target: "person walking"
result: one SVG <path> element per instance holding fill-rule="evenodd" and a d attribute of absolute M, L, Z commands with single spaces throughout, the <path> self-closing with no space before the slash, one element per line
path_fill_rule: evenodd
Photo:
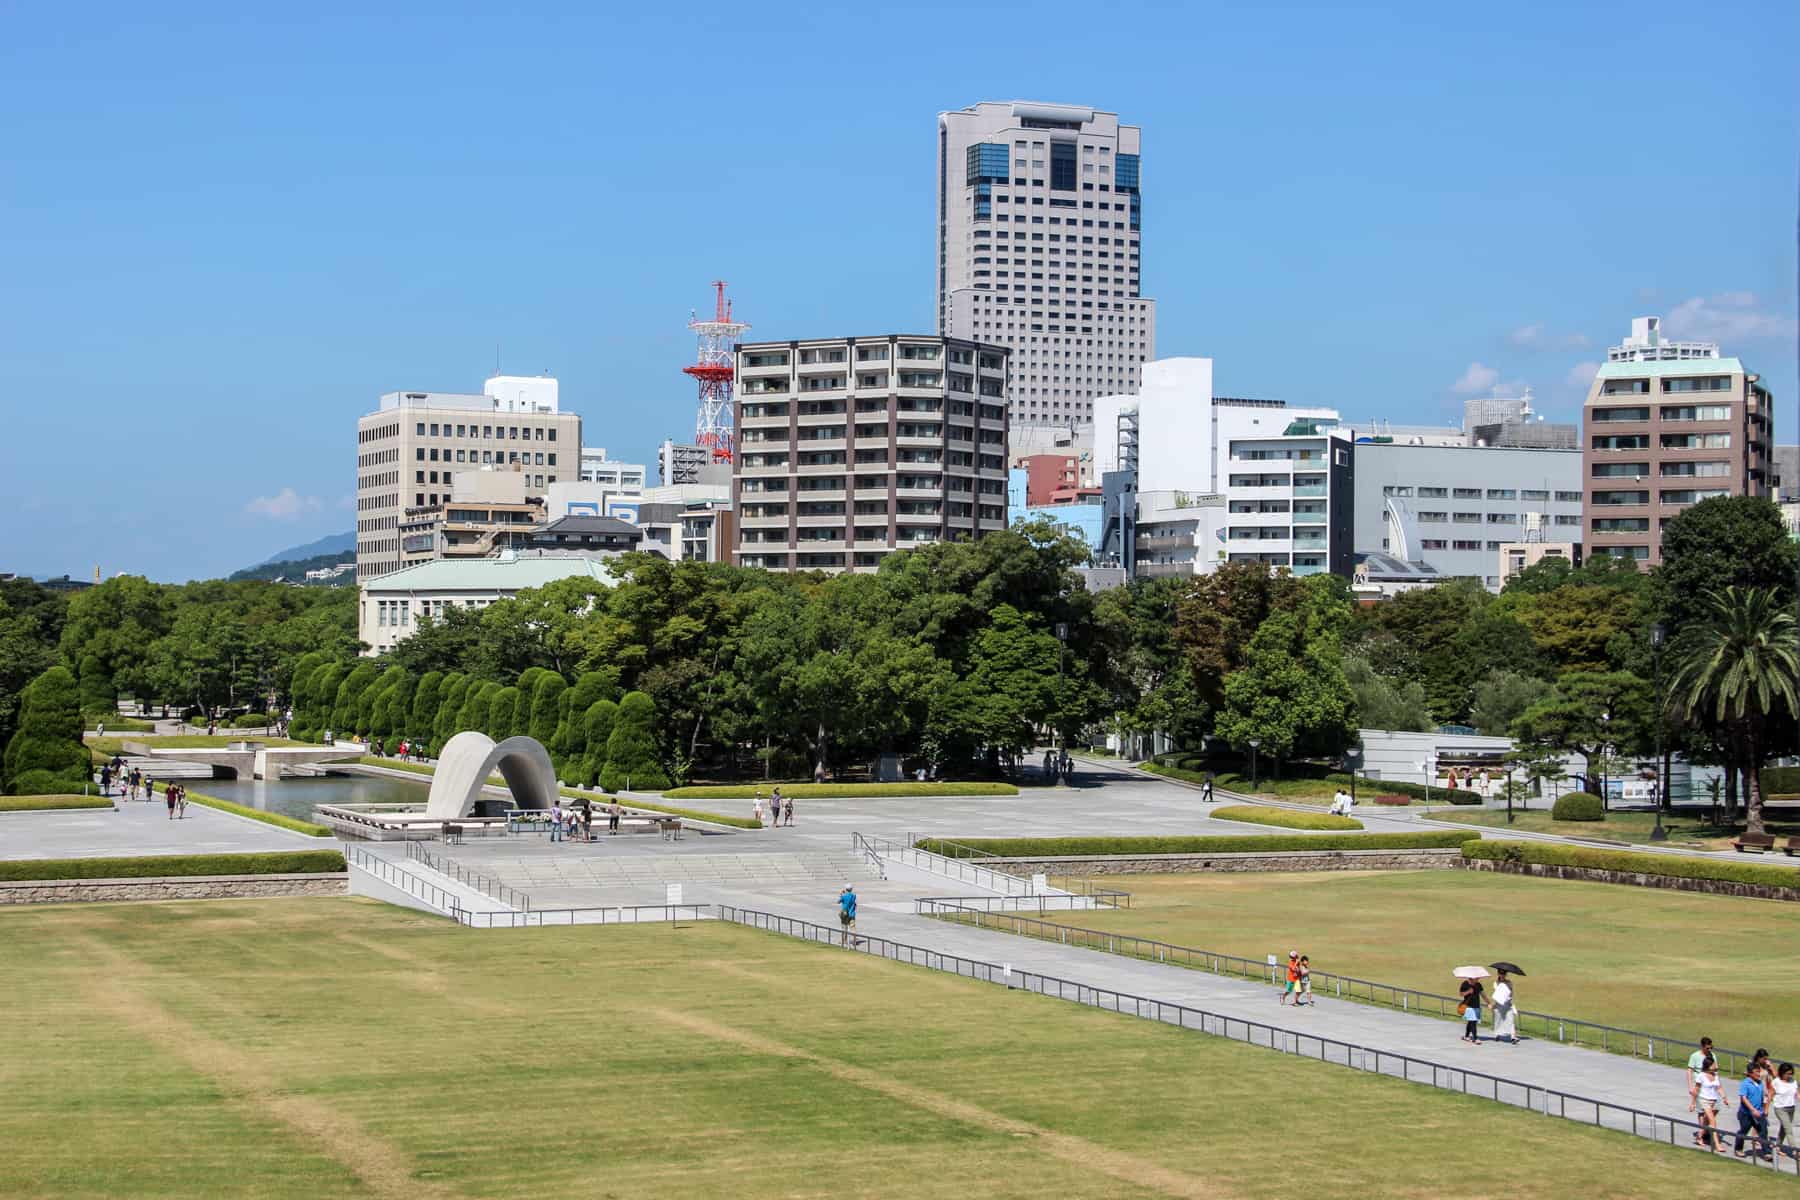
<path fill-rule="evenodd" d="M 1210 803 L 1214 801 L 1214 772 L 1208 771 L 1205 775 L 1202 787 L 1201 803 Z"/>
<path fill-rule="evenodd" d="M 1460 1002 L 1458 1008 L 1465 1021 L 1465 1031 L 1462 1040 L 1471 1044 L 1480 1045 L 1479 1026 L 1483 993 L 1483 986 L 1478 979 L 1464 979 L 1459 987 Z"/>
<path fill-rule="evenodd" d="M 99 780 L 102 797 L 110 796 L 110 792 L 112 777 L 112 772 L 110 764 L 103 764 L 99 772 Z"/>
<path fill-rule="evenodd" d="M 177 811 L 176 815 L 179 820 L 185 818 L 185 810 L 187 803 L 187 790 L 183 784 L 177 788 L 176 797 Z"/>
<path fill-rule="evenodd" d="M 563 840 L 563 811 L 559 800 L 552 804 L 551 812 L 550 841 L 554 843 Z"/>
<path fill-rule="evenodd" d="M 620 803 L 615 800 L 608 806 L 608 827 L 609 835 L 617 835 L 620 830 L 621 821 L 623 809 Z"/>
<path fill-rule="evenodd" d="M 1304 1004 L 1308 1006 L 1313 1006 L 1313 1001 L 1310 960 L 1308 955 L 1301 955 L 1298 966 L 1299 978 L 1299 991 L 1296 1001 L 1296 1005 Z"/>
<path fill-rule="evenodd" d="M 753 815 L 759 827 L 762 827 L 764 823 L 764 805 L 762 797 L 759 790 L 755 798 L 753 808 Z"/>
<path fill-rule="evenodd" d="M 1516 1030 L 1516 1009 L 1513 990 L 1508 973 L 1502 969 L 1498 974 L 1492 998 L 1493 1016 L 1493 1040 L 1517 1046 L 1518 1042 Z"/>
<path fill-rule="evenodd" d="M 1713 1040 L 1708 1036 L 1703 1036 L 1699 1041 L 1699 1047 L 1689 1056 L 1687 1064 L 1688 1069 L 1693 1078 L 1697 1080 L 1707 1059 L 1714 1057 L 1713 1050 Z"/>
<path fill-rule="evenodd" d="M 786 799 L 784 806 L 784 825 L 788 827 L 792 827 L 794 823 L 794 800 L 792 796 Z"/>
<path fill-rule="evenodd" d="M 1755 1060 L 1746 1068 L 1746 1077 L 1737 1087 L 1737 1104 L 1738 1130 L 1733 1147 L 1734 1156 L 1739 1158 L 1760 1157 L 1772 1160 L 1773 1156 L 1769 1151 L 1765 1088 L 1762 1067 Z M 1753 1133 L 1757 1136 L 1751 1140 L 1751 1155 L 1745 1155 L 1746 1139 Z"/>
<path fill-rule="evenodd" d="M 839 915 L 843 944 L 847 947 L 852 944 L 857 912 L 857 898 L 852 885 L 846 885 L 838 898 Z"/>
<path fill-rule="evenodd" d="M 781 789 L 777 786 L 772 789 L 770 801 L 771 820 L 770 827 L 774 827 L 780 824 L 782 802 Z"/>
<path fill-rule="evenodd" d="M 1796 1143 L 1796 1106 L 1800 1088 L 1796 1081 L 1794 1063 L 1784 1061 L 1777 1069 L 1770 1088 L 1771 1096 L 1769 1107 L 1776 1120 L 1774 1143 L 1776 1151 L 1794 1158 L 1800 1158 L 1800 1150 Z"/>
<path fill-rule="evenodd" d="M 1298 952 L 1290 950 L 1285 969 L 1284 986 L 1278 1003 L 1283 1006 L 1291 1003 L 1298 1005 L 1299 971 Z"/>
<path fill-rule="evenodd" d="M 1693 1136 L 1694 1144 L 1719 1152 L 1724 1151 L 1717 1132 L 1718 1113 L 1722 1098 L 1722 1082 L 1717 1073 L 1717 1062 L 1709 1055 L 1702 1060 L 1700 1069 L 1693 1073 L 1689 1091 L 1690 1098 L 1689 1111 L 1697 1114 L 1700 1126 Z"/>
<path fill-rule="evenodd" d="M 171 782 L 166 792 L 166 802 L 168 819 L 174 820 L 177 803 L 177 786 Z"/>

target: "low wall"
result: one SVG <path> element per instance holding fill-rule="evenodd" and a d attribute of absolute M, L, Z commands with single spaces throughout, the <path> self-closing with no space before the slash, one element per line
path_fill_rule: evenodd
<path fill-rule="evenodd" d="M 1039 873 L 1090 876 L 1164 873 L 1456 869 L 1463 865 L 1460 847 L 1413 849 L 1321 850 L 1273 852 L 1000 858 L 980 860 L 980 865 L 1020 875 Z"/>
<path fill-rule="evenodd" d="M 348 894 L 348 873 L 300 873 L 284 874 L 13 881 L 0 882 L 0 905 L 14 904 L 224 898 L 244 898 L 294 896 L 339 896 Z"/>
<path fill-rule="evenodd" d="M 1776 886 L 1561 865 L 1509 862 L 1481 859 L 1470 859 L 1461 864 L 1467 869 L 1570 880 L 1609 883 L 1695 892 L 1714 895 L 1792 901 L 1800 901 L 1800 889 Z"/>

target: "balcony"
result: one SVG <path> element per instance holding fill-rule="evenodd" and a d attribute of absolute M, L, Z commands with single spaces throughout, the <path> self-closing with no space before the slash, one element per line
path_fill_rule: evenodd
<path fill-rule="evenodd" d="M 1304 564 L 1296 562 L 1290 569 L 1295 576 L 1314 575 L 1327 573 L 1328 567 L 1323 564 L 1309 563 Z"/>
<path fill-rule="evenodd" d="M 1297 498 L 1325 498 L 1328 493 L 1327 486 L 1323 484 L 1307 484 L 1305 485 L 1295 485 L 1292 490 L 1292 495 Z"/>
<path fill-rule="evenodd" d="M 1297 525 L 1324 525 L 1329 518 L 1326 513 L 1295 512 L 1291 514 L 1293 523 Z"/>
<path fill-rule="evenodd" d="M 1154 578 L 1188 576 L 1195 573 L 1196 561 L 1182 561 L 1184 562 L 1154 563 L 1137 563 L 1135 569 L 1136 576 L 1142 578 Z"/>

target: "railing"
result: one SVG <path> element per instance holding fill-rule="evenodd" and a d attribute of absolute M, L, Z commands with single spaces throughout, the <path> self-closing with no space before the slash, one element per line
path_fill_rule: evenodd
<path fill-rule="evenodd" d="M 896 862 L 965 882 L 996 892 L 1017 895 L 1029 894 L 1031 887 L 1029 880 L 992 868 L 975 865 L 968 860 L 974 857 L 996 857 L 968 847 L 958 847 L 953 843 L 943 843 L 946 847 L 968 852 L 948 855 L 920 849 L 915 844 L 918 839 L 911 834 L 903 844 L 888 839 L 865 837 L 888 862 Z"/>
<path fill-rule="evenodd" d="M 1131 907 L 1131 893 L 1100 883 L 1088 877 L 1057 874 L 1048 874 L 1047 879 L 1051 886 L 1059 890 L 1093 898 L 1095 902 L 1111 907 Z M 916 847 L 922 836 L 908 834 L 908 846 L 915 853 L 928 854 L 951 861 L 987 860 L 1002 861 L 1002 856 L 973 847 L 939 838 L 930 838 L 944 853 L 921 851 Z M 1030 881 L 998 866 L 990 866 L 985 869 L 1025 883 L 1028 890 L 1022 894 L 1030 895 Z M 1009 889 L 996 888 L 1002 892 Z"/>
<path fill-rule="evenodd" d="M 469 887 L 518 910 L 529 911 L 532 905 L 527 895 L 491 877 L 472 871 L 448 859 L 435 857 L 423 848 L 418 842 L 410 841 L 405 843 L 407 857 L 421 863 L 431 869 L 456 879 Z"/>
<path fill-rule="evenodd" d="M 946 909 L 967 908 L 987 912 L 1009 913 L 1035 910 L 1040 913 L 1052 911 L 1088 911 L 1108 904 L 1105 896 L 1066 892 L 1025 895 L 933 897 L 915 899 L 915 912 L 919 915 L 932 916 L 937 914 L 933 906 L 942 906 Z M 1116 892 L 1121 902 L 1110 907 L 1129 907 L 1130 893 Z"/>
<path fill-rule="evenodd" d="M 424 901 L 455 919 L 460 920 L 463 914 L 460 898 L 453 893 L 415 875 L 396 864 L 366 851 L 353 843 L 346 843 L 341 847 L 348 863 L 376 876 L 386 883 Z"/>
<path fill-rule="evenodd" d="M 1151 1020 L 1282 1052 L 1480 1097 L 1553 1116 L 1620 1131 L 1682 1148 L 1701 1128 L 1697 1123 L 1455 1066 L 1183 1005 L 992 963 L 735 906 L 719 905 L 716 913 L 721 920 L 969 978 Z M 1794 1161 L 1781 1158 L 1762 1165 L 1786 1175 L 1795 1173 Z"/>
<path fill-rule="evenodd" d="M 509 911 L 482 912 L 459 909 L 454 915 L 461 924 L 470 928 L 523 928 L 534 927 L 647 923 L 653 921 L 710 920 L 710 904 L 647 905 L 619 905 Z"/>
<path fill-rule="evenodd" d="M 1007 914 L 964 902 L 964 898 L 916 899 L 915 910 L 918 914 L 1047 941 L 1273 984 L 1285 981 L 1276 974 L 1284 968 L 1261 960 L 1173 944 L 1126 934 L 1077 927 Z M 1517 1009 L 1518 1034 L 1650 1059 L 1663 1064 L 1683 1066 L 1698 1043 L 1554 1015 Z M 1310 973 L 1314 988 L 1338 998 L 1458 1021 L 1455 1011 L 1459 998 L 1315 970 Z M 1740 1075 L 1750 1056 L 1747 1052 L 1714 1047 L 1713 1054 L 1723 1072 Z"/>
<path fill-rule="evenodd" d="M 853 851 L 861 851 L 875 867 L 879 878 L 883 880 L 887 879 L 885 865 L 878 851 L 871 841 L 858 832 L 853 832 Z"/>

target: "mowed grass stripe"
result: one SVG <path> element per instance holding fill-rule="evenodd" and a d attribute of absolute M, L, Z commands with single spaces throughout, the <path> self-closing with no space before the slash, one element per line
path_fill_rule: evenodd
<path fill-rule="evenodd" d="M 1045 1152 L 1045 1137 L 1071 1137 L 1235 1197 L 1289 1197 L 1295 1185 L 1280 1156 L 1302 1153 L 1307 1187 L 1359 1195 L 1476 1197 L 1542 1194 L 1701 1199 L 1791 1195 L 1792 1183 L 1688 1152 L 1118 1015 L 728 925 L 692 925 L 473 932 L 418 914 L 352 898 L 41 907 L 0 912 L 0 969 L 28 998 L 75 995 L 99 958 L 77 950 L 90 937 L 126 949 L 146 973 L 130 983 L 186 1024 L 252 1058 L 285 1095 L 326 1106 L 403 1156 L 420 1179 L 470 1197 L 661 1196 L 940 1198 L 1070 1196 L 1151 1197 L 1167 1193 Z M 233 1107 L 232 1097 L 162 1053 L 137 1078 L 142 1123 L 128 1145 L 77 1124 L 48 1128 L 24 1106 L 0 1107 L 0 1145 L 24 1145 L 41 1172 L 87 1178 L 96 1152 L 129 1164 Z M 248 1151 L 262 1168 L 328 1173 L 322 1187 L 255 1186 L 260 1179 L 210 1149 L 193 1157 L 187 1189 L 61 1189 L 50 1194 L 320 1195 L 369 1194 L 349 1173 L 270 1122 L 270 1136 Z M 121 1031 L 144 1043 L 124 1022 L 78 1004 L 56 1047 L 70 1074 L 98 1078 Z M 681 1014 L 793 1048 L 801 1059 L 710 1037 L 662 1014 Z M 0 1159 L 0 1194 L 44 1194 L 43 1187 L 13 1187 L 15 1167 Z M 0 1072 L 17 1072 L 16 1041 L 0 1040 Z M 925 1093 L 961 1108 L 945 1114 L 906 1101 Z M 1010 1124 L 1001 1128 L 957 1118 L 976 1110 Z"/>

